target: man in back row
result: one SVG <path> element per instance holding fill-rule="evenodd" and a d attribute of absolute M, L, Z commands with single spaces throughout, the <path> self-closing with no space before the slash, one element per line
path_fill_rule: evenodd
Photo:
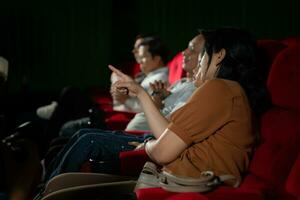
<path fill-rule="evenodd" d="M 136 42 L 140 41 L 140 43 L 137 47 L 137 51 L 135 55 L 137 61 L 140 65 L 141 73 L 136 81 L 149 93 L 151 92 L 150 83 L 155 81 L 159 81 L 168 82 L 168 68 L 166 67 L 167 59 L 167 51 L 165 47 L 160 39 L 155 37 L 147 37 L 145 38 L 139 38 Z M 112 96 L 114 100 L 119 103 L 119 106 L 114 105 L 114 110 L 126 111 L 135 112 L 142 112 L 141 108 L 136 98 L 130 97 L 128 95 L 124 94 L 118 90 L 112 88 Z"/>
<path fill-rule="evenodd" d="M 160 38 L 154 37 L 138 37 L 135 42 L 133 53 L 137 62 L 140 64 L 141 73 L 136 77 L 135 81 L 141 85 L 145 90 L 151 93 L 150 83 L 157 81 L 168 82 L 168 69 L 165 65 L 167 61 L 167 50 Z M 114 106 L 114 110 L 120 111 L 141 112 L 141 108 L 137 99 L 129 96 L 114 88 L 114 82 L 117 81 L 114 77 L 114 74 L 112 74 L 112 86 L 111 93 L 113 98 Z M 90 121 L 89 117 L 71 121 L 64 124 L 61 129 L 59 135 L 69 137 L 73 135 L 77 130 L 84 128 L 90 128 Z"/>

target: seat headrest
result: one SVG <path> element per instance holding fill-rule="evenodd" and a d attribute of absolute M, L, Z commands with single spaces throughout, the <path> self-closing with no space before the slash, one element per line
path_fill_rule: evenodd
<path fill-rule="evenodd" d="M 183 56 L 182 52 L 178 52 L 180 53 L 176 54 L 172 60 L 168 62 L 167 66 L 169 67 L 169 84 L 171 85 L 180 79 L 185 76 L 185 72 L 182 67 L 183 60 Z"/>
<path fill-rule="evenodd" d="M 300 37 L 299 36 L 297 37 L 290 37 L 286 38 L 281 41 L 282 43 L 288 46 L 300 45 Z"/>
<path fill-rule="evenodd" d="M 261 63 L 267 67 L 269 68 L 275 58 L 279 52 L 286 48 L 286 45 L 276 40 L 258 40 L 257 43 L 258 48 L 259 52 L 259 63 Z"/>
<path fill-rule="evenodd" d="M 300 46 L 295 45 L 287 48 L 281 51 L 277 56 L 272 64 L 268 79 L 267 85 L 270 92 L 273 104 L 284 108 L 300 110 L 300 94 L 299 90 L 300 84 Z"/>

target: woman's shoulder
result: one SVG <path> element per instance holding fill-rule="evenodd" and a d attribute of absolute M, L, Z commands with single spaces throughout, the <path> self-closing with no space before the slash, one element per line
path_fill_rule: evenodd
<path fill-rule="evenodd" d="M 215 95 L 222 97 L 231 96 L 229 97 L 235 96 L 239 93 L 241 86 L 237 82 L 225 79 L 220 79 L 216 78 L 216 79 L 207 80 L 207 81 L 203 83 L 203 85 L 198 88 L 198 91 L 202 93 L 215 93 Z"/>

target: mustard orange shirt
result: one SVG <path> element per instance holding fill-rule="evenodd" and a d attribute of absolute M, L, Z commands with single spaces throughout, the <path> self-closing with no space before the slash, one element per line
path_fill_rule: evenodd
<path fill-rule="evenodd" d="M 184 106 L 179 109 L 171 115 L 170 122 L 168 128 L 180 137 L 188 146 L 177 159 L 166 165 L 164 169 L 178 176 L 198 177 L 202 171 L 210 170 L 218 175 L 227 174 L 231 174 L 240 179 L 242 173 L 247 170 L 251 153 L 252 153 L 254 140 L 254 131 L 252 125 L 252 113 L 245 93 L 241 86 L 236 82 L 223 79 L 214 79 L 205 82 L 202 86 L 198 88 Z"/>

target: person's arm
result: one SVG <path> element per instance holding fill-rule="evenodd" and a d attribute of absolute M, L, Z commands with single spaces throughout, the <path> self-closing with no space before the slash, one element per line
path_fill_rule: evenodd
<path fill-rule="evenodd" d="M 116 84 L 117 89 L 118 88 L 127 88 L 128 90 L 128 95 L 137 97 L 139 100 L 147 119 L 149 125 L 153 133 L 156 138 L 159 138 L 168 126 L 169 122 L 160 112 L 155 105 L 148 93 L 138 84 L 131 78 L 127 75 L 126 75 L 119 70 L 110 65 L 109 66 L 109 67 L 112 71 L 116 73 L 119 78 L 119 80 Z"/>
<path fill-rule="evenodd" d="M 168 129 L 166 129 L 158 140 L 151 140 L 147 142 L 145 146 L 145 150 L 147 154 L 151 159 L 152 160 L 158 164 L 163 165 L 164 165 L 171 162 L 177 158 L 187 147 L 187 144 L 178 136 L 175 133 Z"/>

